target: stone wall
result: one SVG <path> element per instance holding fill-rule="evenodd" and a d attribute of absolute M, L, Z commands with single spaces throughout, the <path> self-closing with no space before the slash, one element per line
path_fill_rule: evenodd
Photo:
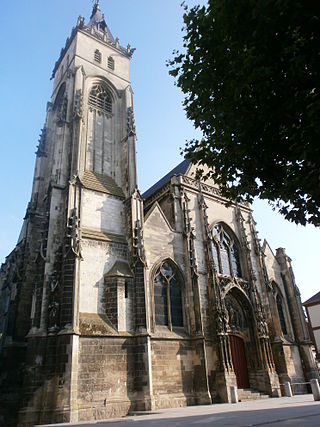
<path fill-rule="evenodd" d="M 158 338 L 154 336 L 151 340 L 152 356 L 152 373 L 153 395 L 156 408 L 176 407 L 197 404 L 207 404 L 211 402 L 208 391 L 208 387 L 205 356 L 203 351 L 202 340 L 167 338 Z"/>
<path fill-rule="evenodd" d="M 143 392 L 147 381 L 145 368 L 143 363 L 139 365 L 139 361 L 144 361 L 145 355 L 145 347 L 137 342 L 135 338 L 127 337 L 81 337 L 79 351 L 78 392 L 78 405 L 79 421 L 102 419 L 121 416 L 125 415 L 139 406 L 140 392 Z M 137 385 L 137 380 L 140 380 L 140 391 Z"/>
<path fill-rule="evenodd" d="M 185 406 L 195 400 L 193 383 L 194 379 L 193 360 L 195 356 L 190 341 L 172 340 L 173 341 L 152 339 L 152 369 L 153 391 L 156 408 L 162 408 L 176 406 Z"/>

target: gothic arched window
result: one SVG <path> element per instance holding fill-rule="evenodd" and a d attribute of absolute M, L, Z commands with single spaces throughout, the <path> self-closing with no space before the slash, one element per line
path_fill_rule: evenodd
<path fill-rule="evenodd" d="M 89 96 L 89 105 L 103 112 L 108 113 L 112 113 L 112 99 L 110 94 L 106 88 L 102 85 L 100 84 L 96 84 L 91 90 Z"/>
<path fill-rule="evenodd" d="M 53 109 L 54 111 L 60 109 L 63 103 L 66 88 L 66 84 L 67 83 L 63 82 L 60 87 L 58 91 L 57 95 L 54 102 Z"/>
<path fill-rule="evenodd" d="M 276 300 L 279 317 L 282 333 L 285 335 L 287 335 L 287 329 L 285 317 L 282 303 L 282 299 L 280 295 L 278 293 L 276 299 Z"/>
<path fill-rule="evenodd" d="M 180 286 L 178 271 L 169 261 L 164 261 L 155 274 L 154 283 L 154 293 L 155 315 L 155 321 L 157 325 L 165 325 L 172 329 L 172 327 L 183 327 L 182 303 L 181 284 Z"/>
<path fill-rule="evenodd" d="M 116 132 L 115 121 L 115 113 L 116 109 L 114 107 L 116 100 L 107 85 L 104 81 L 97 81 L 91 87 L 88 95 L 87 124 L 87 141 L 86 164 L 86 169 L 101 174 L 111 176 L 115 164 L 114 159 L 115 159 L 114 146 Z"/>
<path fill-rule="evenodd" d="M 230 234 L 224 228 L 221 224 L 217 224 L 212 230 L 212 235 L 213 239 L 212 244 L 212 251 L 213 259 L 216 265 L 218 273 L 236 277 L 241 277 L 240 255 L 236 243 L 232 238 Z"/>

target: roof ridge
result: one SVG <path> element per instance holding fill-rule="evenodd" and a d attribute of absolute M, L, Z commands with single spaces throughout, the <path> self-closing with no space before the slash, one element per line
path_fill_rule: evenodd
<path fill-rule="evenodd" d="M 172 176 L 177 175 L 184 175 L 186 172 L 191 162 L 189 159 L 184 159 L 183 161 L 176 166 L 159 180 L 141 195 L 145 199 L 149 197 L 169 182 Z"/>
<path fill-rule="evenodd" d="M 318 292 L 302 304 L 304 305 L 319 301 L 320 301 L 320 291 Z"/>

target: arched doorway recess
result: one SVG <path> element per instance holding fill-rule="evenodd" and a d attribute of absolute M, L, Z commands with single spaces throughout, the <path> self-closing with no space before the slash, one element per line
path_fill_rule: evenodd
<path fill-rule="evenodd" d="M 236 335 L 229 335 L 230 342 L 232 361 L 237 381 L 237 386 L 242 389 L 250 387 L 246 356 L 244 340 L 240 337 Z"/>
<path fill-rule="evenodd" d="M 250 387 L 246 349 L 246 344 L 250 339 L 250 334 L 248 324 L 248 319 L 242 306 L 231 290 L 226 297 L 225 302 L 228 313 L 229 327 L 229 337 L 232 361 L 237 381 L 237 386 L 242 389 Z"/>

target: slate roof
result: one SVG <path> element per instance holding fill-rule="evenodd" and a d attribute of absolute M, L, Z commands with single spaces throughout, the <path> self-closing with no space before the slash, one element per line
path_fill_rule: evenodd
<path fill-rule="evenodd" d="M 308 305 L 312 303 L 319 302 L 320 302 L 320 292 L 317 293 L 305 302 L 304 301 L 303 305 Z"/>
<path fill-rule="evenodd" d="M 115 182 L 111 177 L 104 175 L 91 172 L 93 171 L 85 171 L 83 177 L 79 179 L 85 188 L 101 192 L 120 197 L 125 198 L 124 194 L 122 190 Z"/>
<path fill-rule="evenodd" d="M 142 196 L 145 200 L 146 199 L 148 198 L 159 190 L 165 185 L 170 182 L 171 177 L 175 175 L 184 175 L 187 171 L 188 168 L 190 164 L 190 160 L 186 159 L 185 159 L 178 165 L 162 178 L 145 192 Z"/>

